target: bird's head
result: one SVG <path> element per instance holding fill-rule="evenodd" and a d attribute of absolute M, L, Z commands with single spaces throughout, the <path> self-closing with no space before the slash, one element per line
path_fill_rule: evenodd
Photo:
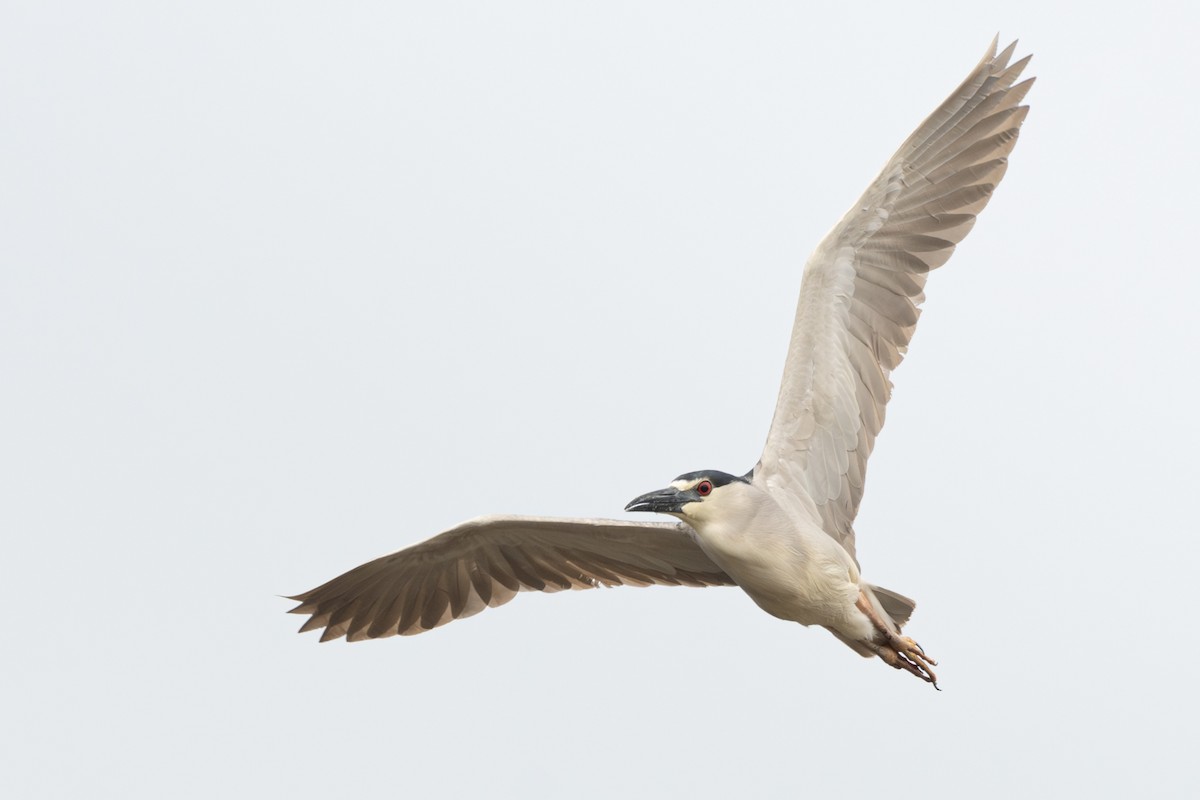
<path fill-rule="evenodd" d="M 714 517 L 738 504 L 737 500 L 750 488 L 749 476 L 739 477 L 715 469 L 682 474 L 671 482 L 669 487 L 638 496 L 625 507 L 625 511 L 646 511 L 673 515 L 693 525 Z"/>

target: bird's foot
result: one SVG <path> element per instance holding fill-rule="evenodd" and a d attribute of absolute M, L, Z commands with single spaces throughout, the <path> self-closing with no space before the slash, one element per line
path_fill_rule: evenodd
<path fill-rule="evenodd" d="M 864 593 L 860 595 L 856 607 L 869 619 L 876 631 L 873 641 L 863 643 L 886 663 L 896 669 L 902 669 L 933 685 L 938 690 L 936 675 L 931 668 L 937 665 L 936 661 L 928 657 L 921 646 L 911 638 L 898 634 L 881 619 Z"/>
<path fill-rule="evenodd" d="M 937 677 L 931 667 L 936 666 L 937 662 L 927 656 L 919 644 L 909 637 L 890 634 L 886 642 L 877 645 L 876 653 L 886 663 L 896 669 L 902 669 L 931 684 L 938 690 Z"/>

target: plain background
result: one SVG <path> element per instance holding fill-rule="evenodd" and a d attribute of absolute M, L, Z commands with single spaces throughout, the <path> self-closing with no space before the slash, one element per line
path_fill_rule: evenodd
<path fill-rule="evenodd" d="M 7 797 L 868 796 L 920 797 L 1183 796 L 1193 785 L 1196 710 L 1196 310 L 1197 69 L 1195 4 L 903 3 L 65 3 L 5 1 L 0 8 L 0 595 L 4 610 L 0 783 Z M 919 599 L 910 631 L 941 661 L 942 693 L 853 653 L 826 634 L 771 619 L 735 590 L 625 589 L 533 596 L 419 638 L 319 645 L 280 598 L 486 511 L 619 517 L 626 501 L 694 468 L 747 469 L 756 461 L 771 417 L 803 260 L 906 136 L 972 68 L 995 32 L 1035 54 L 1030 115 L 1003 186 L 948 266 L 938 272 L 873 460 L 857 533 L 866 577 Z"/>

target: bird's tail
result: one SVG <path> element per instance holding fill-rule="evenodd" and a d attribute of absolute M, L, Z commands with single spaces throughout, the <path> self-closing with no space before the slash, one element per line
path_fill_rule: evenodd
<path fill-rule="evenodd" d="M 916 604 L 912 599 L 878 586 L 862 583 L 860 586 L 864 594 L 871 603 L 878 617 L 893 628 L 895 633 L 899 633 L 914 611 Z M 834 635 L 864 657 L 872 657 L 875 653 L 864 644 L 847 637 L 829 627 L 829 629 Z"/>
<path fill-rule="evenodd" d="M 897 633 L 907 623 L 915 608 L 916 604 L 912 599 L 878 586 L 868 585 L 868 596 L 874 595 L 873 601 L 886 614 L 885 619 L 889 620 L 895 625 Z"/>

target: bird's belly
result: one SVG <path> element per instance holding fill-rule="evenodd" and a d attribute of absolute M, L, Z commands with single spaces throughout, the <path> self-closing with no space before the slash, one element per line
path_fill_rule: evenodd
<path fill-rule="evenodd" d="M 703 549 L 765 611 L 779 618 L 807 625 L 836 625 L 852 613 L 859 591 L 857 579 L 842 561 L 783 540 L 748 542 L 744 539 L 740 542 L 700 542 Z"/>

